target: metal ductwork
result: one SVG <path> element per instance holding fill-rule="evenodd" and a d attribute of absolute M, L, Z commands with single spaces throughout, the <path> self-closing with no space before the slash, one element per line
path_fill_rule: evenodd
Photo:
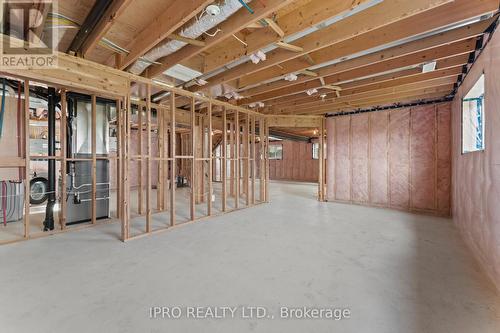
<path fill-rule="evenodd" d="M 220 6 L 220 13 L 216 17 L 204 12 L 203 12 L 200 18 L 196 18 L 196 22 L 191 25 L 184 28 L 179 34 L 180 36 L 191 39 L 195 39 L 205 33 L 209 30 L 214 28 L 219 24 L 227 19 L 241 8 L 243 7 L 242 2 L 247 4 L 250 0 L 241 1 L 235 0 L 227 0 Z M 131 66 L 129 70 L 131 73 L 139 75 L 156 61 L 161 58 L 170 55 L 188 44 L 184 42 L 175 40 L 170 40 L 165 43 L 153 48 L 142 57 L 145 60 L 138 60 Z"/>

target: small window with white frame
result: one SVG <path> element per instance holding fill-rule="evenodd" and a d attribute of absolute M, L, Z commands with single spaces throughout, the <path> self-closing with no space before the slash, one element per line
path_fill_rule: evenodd
<path fill-rule="evenodd" d="M 269 159 L 272 160 L 281 160 L 283 157 L 283 148 L 282 144 L 272 144 L 274 145 L 269 145 Z"/>
<path fill-rule="evenodd" d="M 483 73 L 462 100 L 462 154 L 478 151 L 481 151 L 485 149 L 484 133 L 485 129 L 485 116 L 484 112 L 485 100 L 485 77 Z"/>
<path fill-rule="evenodd" d="M 318 142 L 316 142 L 312 144 L 312 159 L 316 160 L 319 159 L 319 148 L 320 146 Z M 326 160 L 326 142 L 324 145 L 323 155 L 324 153 L 324 157 Z"/>

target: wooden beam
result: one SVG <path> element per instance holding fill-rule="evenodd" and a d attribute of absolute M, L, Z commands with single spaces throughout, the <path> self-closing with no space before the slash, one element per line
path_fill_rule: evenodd
<path fill-rule="evenodd" d="M 421 93 L 416 93 L 412 95 L 406 94 L 402 96 L 400 95 L 388 96 L 384 99 L 381 99 L 358 104 L 354 106 L 350 106 L 341 108 L 335 108 L 328 111 L 329 114 L 337 114 L 343 112 L 350 112 L 355 111 L 361 109 L 368 109 L 380 107 L 384 106 L 397 105 L 403 105 L 406 103 L 414 103 L 424 101 L 434 101 L 439 100 L 446 96 L 447 93 L 451 92 L 451 88 L 448 92 L 437 92 L 425 94 Z"/>
<path fill-rule="evenodd" d="M 498 0 L 486 0 L 479 3 L 466 0 L 455 0 L 455 1 L 423 13 L 405 18 L 387 25 L 383 24 L 376 29 L 361 32 L 343 39 L 339 37 L 336 42 L 334 37 L 331 45 L 310 53 L 312 60 L 316 63 L 322 63 L 334 59 L 338 59 L 395 41 L 431 31 L 447 25 L 452 24 L 495 11 L 498 7 Z M 239 78 L 239 88 L 251 85 L 277 77 L 302 70 L 312 66 L 302 58 L 293 59 L 292 55 L 288 54 L 290 59 L 281 63 L 282 69 L 276 67 L 256 70 L 258 66 L 246 71 L 236 71 L 245 68 L 239 66 L 232 69 L 232 73 L 211 78 L 210 84 L 220 83 Z M 345 20 L 340 21 L 332 26 L 335 28 L 339 27 L 362 14 L 368 14 L 369 10 Z M 265 64 L 270 64 L 274 63 L 270 54 Z M 349 27 L 342 27 L 342 30 Z M 296 45 L 301 45 L 295 42 Z"/>
<path fill-rule="evenodd" d="M 177 34 L 172 34 L 167 37 L 170 39 L 180 41 L 188 44 L 200 47 L 202 47 L 206 45 L 207 44 L 203 41 L 190 38 L 187 38 Z"/>
<path fill-rule="evenodd" d="M 186 60 L 202 52 L 206 51 L 211 47 L 217 44 L 236 33 L 244 27 L 251 23 L 256 22 L 268 16 L 275 11 L 293 2 L 292 0 L 267 0 L 265 4 L 263 2 L 259 2 L 252 3 L 253 14 L 249 13 L 245 8 L 241 8 L 227 20 L 221 23 L 218 28 L 222 31 L 213 36 L 207 36 L 205 41 L 206 45 L 203 47 L 199 47 L 191 45 L 186 46 L 174 53 L 158 60 L 163 65 L 155 66 L 147 76 L 150 78 L 158 75 L 174 65 Z M 175 1 L 181 6 L 185 7 L 184 2 Z"/>
<path fill-rule="evenodd" d="M 277 33 L 276 34 L 282 38 L 286 35 L 285 34 L 283 30 L 281 28 L 273 19 L 269 18 L 265 18 L 264 20 L 273 31 Z"/>
<path fill-rule="evenodd" d="M 341 85 L 344 90 L 344 94 L 350 89 L 363 87 L 364 86 L 375 84 L 379 84 L 403 78 L 408 78 L 415 76 L 419 76 L 423 74 L 421 68 L 417 67 L 398 71 L 390 73 L 352 81 Z M 437 62 L 436 71 L 432 74 L 426 74 L 429 75 L 439 75 L 436 73 L 441 73 L 445 76 L 451 72 L 461 71 L 461 67 L 468 62 L 469 54 L 458 55 L 442 59 Z M 299 94 L 276 98 L 265 103 L 272 106 L 267 108 L 276 108 L 288 106 L 297 106 L 306 103 L 318 102 L 318 96 L 307 96 L 304 94 L 299 93 Z M 334 96 L 327 93 L 327 98 Z M 447 72 L 440 72 L 444 70 Z"/>
<path fill-rule="evenodd" d="M 279 48 L 294 52 L 302 53 L 304 50 L 302 47 L 293 45 L 291 44 L 280 41 L 275 43 Z"/>
<path fill-rule="evenodd" d="M 241 104 L 247 104 L 261 101 L 265 101 L 283 96 L 291 95 L 304 92 L 310 89 L 317 89 L 341 82 L 398 69 L 423 63 L 432 60 L 436 60 L 456 55 L 465 54 L 475 50 L 476 44 L 476 38 L 470 39 L 414 53 L 404 56 L 375 63 L 362 67 L 357 67 L 353 69 L 336 74 L 324 77 L 324 86 L 317 80 L 311 80 L 304 83 L 300 83 L 258 95 L 242 100 Z"/>
<path fill-rule="evenodd" d="M 379 28 L 429 10 L 450 2 L 452 0 L 421 0 L 417 2 L 410 0 L 401 0 L 396 3 L 385 1 L 362 12 L 342 20 L 332 25 L 314 32 L 299 39 L 294 41 L 294 45 L 304 48 L 302 53 L 292 53 L 286 50 L 276 49 L 267 53 L 267 60 L 256 64 L 249 61 L 234 67 L 224 72 L 210 78 L 209 83 L 202 88 L 206 88 L 232 80 L 239 78 L 244 78 L 254 73 L 265 70 L 290 59 L 299 58 L 305 54 L 324 48 L 349 39 L 364 33 L 375 30 Z M 201 88 L 194 87 L 193 90 L 200 90 Z M 240 82 L 241 86 L 247 85 Z M 306 68 L 311 65 L 307 64 Z M 303 59 L 300 60 L 305 63 Z"/>
<path fill-rule="evenodd" d="M 80 53 L 84 57 L 91 53 L 100 40 L 105 36 L 115 22 L 117 18 L 121 15 L 132 2 L 132 0 L 114 0 L 111 4 L 106 10 L 103 16 L 96 25 L 83 43 Z"/>
<path fill-rule="evenodd" d="M 235 208 L 237 209 L 239 208 L 240 188 L 240 131 L 240 127 L 239 114 L 238 110 L 234 110 L 234 124 L 233 128 L 234 132 L 234 157 L 233 155 L 234 163 L 234 169 L 235 193 L 234 191 L 235 197 Z"/>
<path fill-rule="evenodd" d="M 348 104 L 342 103 L 326 105 L 323 107 L 319 107 L 311 109 L 303 109 L 297 112 L 298 114 L 309 115 L 317 115 L 344 110 L 342 111 L 353 110 L 362 107 L 373 107 L 390 103 L 397 103 L 409 100 L 417 100 L 429 98 L 440 98 L 444 97 L 453 90 L 453 83 L 440 86 L 427 88 L 420 88 L 420 89 L 381 95 L 368 96 L 364 98 Z"/>
<path fill-rule="evenodd" d="M 227 112 L 225 106 L 222 109 L 222 123 L 223 121 L 222 130 L 222 146 L 221 150 L 222 156 L 221 161 L 222 167 L 221 165 L 222 181 L 222 211 L 226 213 L 227 207 L 227 131 L 228 127 L 227 120 Z"/>
<path fill-rule="evenodd" d="M 138 153 L 139 158 L 136 163 L 137 163 L 137 173 L 138 187 L 137 192 L 138 190 L 137 196 L 138 214 L 141 215 L 143 214 L 143 194 L 144 190 L 143 173 L 144 175 L 143 168 L 144 157 L 143 150 L 143 115 L 142 117 L 144 107 L 146 107 L 141 104 L 138 108 L 137 126 L 138 126 L 137 130 L 138 136 L 137 145 L 138 143 L 138 150 L 137 155 Z"/>
<path fill-rule="evenodd" d="M 156 45 L 172 34 L 190 20 L 213 1 L 209 0 L 190 0 L 188 1 L 173 1 L 171 5 L 163 12 L 151 21 L 151 23 L 140 32 L 135 39 L 127 48 L 130 51 L 123 61 L 120 69 L 125 69 L 143 55 Z"/>
<path fill-rule="evenodd" d="M 309 97 L 297 100 L 287 103 L 274 106 L 273 110 L 277 112 L 285 111 L 287 109 L 308 108 L 316 106 L 323 106 L 331 102 L 336 102 L 343 101 L 348 102 L 357 99 L 362 94 L 377 90 L 404 86 L 408 84 L 416 84 L 429 81 L 431 85 L 436 79 L 443 79 L 448 77 L 457 78 L 462 72 L 462 66 L 459 66 L 448 69 L 425 73 L 411 74 L 407 76 L 403 76 L 389 80 L 383 80 L 371 84 L 351 85 L 347 86 L 340 98 L 333 94 L 329 94 L 323 99 L 312 99 Z"/>
<path fill-rule="evenodd" d="M 147 151 L 146 162 L 147 160 L 146 169 L 146 232 L 151 232 L 151 218 L 152 212 L 151 197 L 151 192 L 152 182 L 151 184 L 152 172 L 151 170 L 152 166 L 152 153 L 151 130 L 151 85 L 147 83 L 146 88 L 146 129 L 147 133 L 146 138 Z"/>
<path fill-rule="evenodd" d="M 321 117 L 301 116 L 273 115 L 267 117 L 267 122 L 268 120 L 269 127 L 274 127 L 291 128 L 296 127 L 300 128 L 307 127 L 319 127 L 321 124 Z"/>
<path fill-rule="evenodd" d="M 256 169 L 257 165 L 256 154 L 256 116 L 252 114 L 251 119 L 251 205 L 255 205 L 256 201 L 255 191 Z"/>
<path fill-rule="evenodd" d="M 207 215 L 210 216 L 212 215 L 212 198 L 213 192 L 212 177 L 213 177 L 211 165 L 212 165 L 213 155 L 212 144 L 213 146 L 213 139 L 212 130 L 213 132 L 212 123 L 212 103 L 209 103 L 208 106 L 207 119 L 208 117 L 208 151 L 209 157 L 208 164 L 208 187 L 207 210 Z"/>
<path fill-rule="evenodd" d="M 176 153 L 176 122 L 175 117 L 176 113 L 175 102 L 175 93 L 172 92 L 170 96 L 170 156 L 171 160 L 170 167 L 170 225 L 173 226 L 176 224 L 176 177 L 177 173 L 176 168 L 176 161 L 175 157 Z"/>
<path fill-rule="evenodd" d="M 301 73 L 299 74 L 301 74 L 312 77 L 318 77 L 318 74 L 316 72 L 309 70 L 303 70 L 299 72 Z"/>
<path fill-rule="evenodd" d="M 363 99 L 371 98 L 381 96 L 389 95 L 397 93 L 401 93 L 401 94 L 417 90 L 438 88 L 444 85 L 448 86 L 454 84 L 459 76 L 447 77 L 401 85 L 388 88 L 379 89 L 360 93 L 353 97 L 349 96 L 330 100 L 320 105 L 308 105 L 292 108 L 287 108 L 276 110 L 277 113 L 294 114 L 300 113 L 307 114 L 311 111 L 319 110 L 332 105 L 352 105 Z"/>
<path fill-rule="evenodd" d="M 283 16 L 276 18 L 276 24 L 282 27 L 285 36 L 291 35 L 312 27 L 330 18 L 347 12 L 368 0 L 359 0 L 354 2 L 351 0 L 339 0 L 333 1 L 317 0 L 313 0 L 305 5 L 297 8 Z M 281 38 L 269 33 L 268 29 L 258 29 L 245 37 L 246 46 L 237 41 L 228 40 L 218 47 L 213 47 L 208 50 L 204 62 L 204 72 L 208 72 L 219 68 L 228 63 L 236 60 L 245 55 L 253 53 L 260 49 L 280 40 Z"/>
<path fill-rule="evenodd" d="M 195 213 L 196 195 L 197 189 L 195 188 L 197 183 L 196 174 L 197 152 L 196 129 L 196 116 L 195 99 L 191 98 L 190 108 L 191 116 L 191 127 L 190 131 L 191 141 L 191 151 L 193 158 L 191 159 L 192 163 L 191 168 L 191 179 L 190 184 L 191 182 L 190 205 L 190 212 L 191 220 L 195 220 Z"/>

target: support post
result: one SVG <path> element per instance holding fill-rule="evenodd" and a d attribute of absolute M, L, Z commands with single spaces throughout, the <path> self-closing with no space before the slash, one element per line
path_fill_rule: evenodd
<path fill-rule="evenodd" d="M 196 190 L 196 160 L 197 156 L 196 151 L 197 150 L 196 143 L 196 117 L 195 104 L 195 100 L 192 96 L 191 101 L 191 135 L 190 133 L 191 139 L 191 150 L 193 158 L 192 157 L 191 172 L 191 182 L 190 205 L 190 212 L 191 220 L 195 219 Z"/>
<path fill-rule="evenodd" d="M 227 120 L 227 114 L 226 107 L 223 105 L 222 114 L 223 129 L 222 134 L 222 146 L 221 151 L 222 159 L 221 157 L 222 164 L 221 168 L 222 174 L 222 211 L 226 213 L 227 207 L 227 131 L 228 127 Z"/>
<path fill-rule="evenodd" d="M 138 133 L 138 157 L 139 155 L 138 164 L 138 191 L 137 195 L 138 205 L 138 214 L 141 215 L 143 214 L 143 161 L 144 157 L 143 152 L 143 118 L 142 120 L 143 107 L 139 105 L 138 108 L 138 115 L 137 119 L 138 119 L 137 123 L 138 123 L 137 129 Z"/>
<path fill-rule="evenodd" d="M 121 99 L 116 99 L 116 130 L 117 140 L 116 163 L 117 171 L 116 182 L 116 206 L 117 210 L 116 212 L 118 220 L 122 218 L 121 213 L 122 209 L 121 208 L 122 196 L 123 198 L 122 191 L 122 181 L 121 181 L 123 173 L 122 172 L 122 159 L 120 155 L 122 150 L 121 141 L 121 126 L 122 118 L 121 111 L 122 107 L 121 103 L 122 103 Z"/>
<path fill-rule="evenodd" d="M 319 157 L 318 155 L 319 160 L 318 185 L 318 200 L 323 202 L 324 198 L 323 193 L 324 179 L 324 130 L 323 121 L 324 121 L 322 118 L 319 133 Z"/>
<path fill-rule="evenodd" d="M 29 80 L 24 80 L 24 94 L 25 98 L 24 105 L 24 140 L 25 150 L 24 155 L 25 161 L 24 176 L 25 180 L 24 187 L 24 202 L 25 208 L 24 221 L 24 238 L 29 238 L 30 228 L 30 110 L 29 106 L 30 94 L 29 90 L 30 85 Z"/>
<path fill-rule="evenodd" d="M 252 159 L 251 170 L 252 174 L 251 179 L 251 205 L 255 205 L 255 191 L 256 169 L 257 164 L 256 159 L 256 116 L 254 115 L 252 116 L 251 131 L 251 145 L 252 153 L 251 151 Z"/>
<path fill-rule="evenodd" d="M 176 135 L 175 131 L 176 127 L 175 112 L 176 108 L 175 101 L 175 93 L 172 91 L 170 95 L 170 151 L 171 157 L 170 180 L 170 222 L 171 226 L 175 226 L 175 219 L 176 215 L 175 208 L 175 201 L 176 179 L 176 161 L 175 157 L 176 139 Z"/>
<path fill-rule="evenodd" d="M 234 132 L 235 143 L 234 152 L 234 170 L 235 192 L 235 208 L 238 209 L 239 207 L 240 183 L 240 132 L 239 115 L 239 111 L 235 109 L 234 124 L 234 128 L 233 126 Z"/>
<path fill-rule="evenodd" d="M 151 140 L 151 85 L 147 83 L 146 104 L 146 127 L 147 133 L 146 137 L 147 141 L 147 154 L 146 177 L 146 232 L 151 232 L 151 161 L 152 157 Z"/>
<path fill-rule="evenodd" d="M 269 185 L 270 179 L 269 175 L 270 175 L 269 169 L 270 165 L 269 160 L 269 128 L 267 119 L 264 119 L 265 137 L 265 149 L 264 153 L 265 163 L 265 202 L 269 202 Z"/>
<path fill-rule="evenodd" d="M 208 162 L 208 187 L 207 210 L 207 215 L 210 216 L 212 215 L 212 194 L 213 190 L 212 185 L 212 179 L 213 175 L 212 170 L 212 164 L 213 154 L 212 147 L 213 143 L 212 130 L 212 104 L 213 103 L 209 102 L 208 107 Z"/>

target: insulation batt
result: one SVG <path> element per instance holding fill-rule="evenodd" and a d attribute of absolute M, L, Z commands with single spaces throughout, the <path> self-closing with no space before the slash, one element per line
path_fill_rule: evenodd
<path fill-rule="evenodd" d="M 451 107 L 450 103 L 438 104 L 359 114 L 350 116 L 331 117 L 327 119 L 327 147 L 328 151 L 327 174 L 327 190 L 328 200 L 391 208 L 443 216 L 450 216 L 450 184 L 451 174 L 450 121 Z"/>
<path fill-rule="evenodd" d="M 500 34 L 497 30 L 465 79 L 463 84 L 458 90 L 452 105 L 453 161 L 452 195 L 453 201 L 453 219 L 473 253 L 497 288 L 500 292 L 500 126 L 500 79 Z M 462 154 L 461 149 L 461 100 L 472 87 L 483 72 L 485 73 L 485 151 Z"/>

